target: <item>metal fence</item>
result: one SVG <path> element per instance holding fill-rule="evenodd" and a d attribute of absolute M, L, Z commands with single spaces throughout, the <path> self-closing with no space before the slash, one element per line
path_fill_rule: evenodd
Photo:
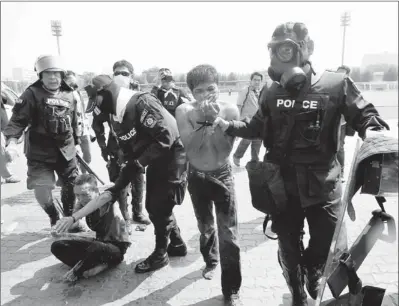
<path fill-rule="evenodd" d="M 357 82 L 355 83 L 360 90 L 365 91 L 372 90 L 370 91 L 377 90 L 385 91 L 392 90 L 398 90 L 398 80 L 393 82 Z M 239 91 L 246 86 L 250 84 L 248 80 L 238 80 L 236 81 L 219 81 L 219 86 L 220 92 L 228 92 L 230 89 L 233 93 Z M 19 95 L 31 84 L 27 82 L 17 81 L 12 81 L 8 80 L 3 82 L 12 89 Z M 151 83 L 146 84 L 140 84 L 141 90 L 146 91 L 150 91 L 152 87 L 157 84 Z M 184 82 L 176 82 L 176 85 L 184 89 L 189 93 L 188 85 Z M 266 82 L 269 83 L 269 81 Z"/>

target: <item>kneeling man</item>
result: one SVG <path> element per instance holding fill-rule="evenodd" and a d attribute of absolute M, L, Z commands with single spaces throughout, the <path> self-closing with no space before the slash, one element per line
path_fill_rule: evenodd
<path fill-rule="evenodd" d="M 240 117 L 236 105 L 218 100 L 218 74 L 215 68 L 209 65 L 199 65 L 191 70 L 187 76 L 187 83 L 196 101 L 182 104 L 176 110 L 176 118 L 181 138 L 185 148 L 189 163 L 188 188 L 201 234 L 200 239 L 200 250 L 206 264 L 203 274 L 204 278 L 211 279 L 219 260 L 219 248 L 222 274 L 222 289 L 225 299 L 229 305 L 239 305 L 239 291 L 241 284 L 240 249 L 238 243 L 238 229 L 236 199 L 235 195 L 232 168 L 229 161 L 229 156 L 232 150 L 234 142 L 234 137 L 228 136 L 219 128 L 214 131 L 211 124 L 217 116 L 230 120 L 236 120 Z M 213 203 L 215 207 L 218 230 L 216 234 L 213 212 Z"/>
<path fill-rule="evenodd" d="M 55 257 L 72 268 L 64 277 L 68 281 L 75 281 L 82 276 L 86 278 L 95 275 L 104 270 L 110 267 L 115 266 L 122 262 L 127 249 L 131 245 L 125 221 L 117 203 L 113 202 L 102 203 L 94 201 L 99 195 L 96 178 L 90 174 L 83 174 L 78 176 L 75 182 L 74 191 L 78 201 L 75 206 L 72 216 L 65 217 L 58 221 L 55 227 L 55 231 L 59 234 L 66 232 L 77 220 L 86 217 L 87 224 L 96 234 L 96 239 L 76 236 L 77 237 L 65 237 L 54 242 L 51 246 L 51 251 Z"/>

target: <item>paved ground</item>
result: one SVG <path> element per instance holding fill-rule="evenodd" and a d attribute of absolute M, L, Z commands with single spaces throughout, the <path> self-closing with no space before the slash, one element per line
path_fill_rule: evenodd
<path fill-rule="evenodd" d="M 189 254 L 184 258 L 171 260 L 170 266 L 154 273 L 143 275 L 136 275 L 133 269 L 136 263 L 147 256 L 153 249 L 153 229 L 151 225 L 145 232 L 132 232 L 132 246 L 128 251 L 122 264 L 115 269 L 106 272 L 90 280 L 84 280 L 74 286 L 62 283 L 61 278 L 67 271 L 67 267 L 59 263 L 49 252 L 50 242 L 48 218 L 35 202 L 32 193 L 26 190 L 25 182 L 22 183 L 2 186 L 2 194 L 1 215 L 4 222 L 1 229 L 1 305 L 94 305 L 185 305 L 212 306 L 223 305 L 220 286 L 220 268 L 214 280 L 210 281 L 203 280 L 200 273 L 203 263 L 199 250 L 199 236 L 189 196 L 187 196 L 181 207 L 176 207 L 175 212 L 184 238 L 189 246 Z M 240 237 L 243 277 L 242 294 L 246 306 L 259 305 L 282 306 L 290 305 L 290 296 L 276 259 L 277 243 L 266 238 L 262 232 L 263 216 L 251 207 L 247 176 L 244 168 L 235 168 L 235 178 L 239 208 Z M 398 305 L 398 259 L 397 242 L 390 244 L 383 241 L 378 241 L 360 269 L 359 274 L 365 284 L 387 288 L 384 305 Z M 372 210 L 376 209 L 377 205 L 371 196 L 358 194 L 353 200 L 359 218 L 354 223 L 347 219 L 349 242 L 353 242 L 370 219 Z M 107 178 L 105 165 L 100 156 L 98 146 L 93 146 L 93 167 L 103 179 Z M 26 179 L 26 161 L 22 158 L 11 167 L 21 178 Z M 386 206 L 388 212 L 394 216 L 398 214 L 398 199 L 393 197 Z M 355 139 L 347 137 L 347 166 L 351 163 Z M 390 121 L 392 127 L 397 128 L 397 119 Z M 249 157 L 249 150 L 241 163 L 245 164 Z"/>

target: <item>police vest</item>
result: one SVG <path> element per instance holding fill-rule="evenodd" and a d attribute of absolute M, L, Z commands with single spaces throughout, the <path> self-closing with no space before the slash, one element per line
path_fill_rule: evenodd
<path fill-rule="evenodd" d="M 35 102 L 35 109 L 29 134 L 30 146 L 27 155 L 37 156 L 44 154 L 49 157 L 57 155 L 56 148 L 60 150 L 63 156 L 68 160 L 72 159 L 76 153 L 75 149 L 74 130 L 77 126 L 75 112 L 75 99 L 72 91 L 64 91 L 61 89 L 59 93 L 55 95 L 50 94 L 37 84 L 29 87 L 27 90 L 31 91 Z M 39 151 L 43 151 L 41 154 Z"/>
<path fill-rule="evenodd" d="M 339 109 L 341 101 L 341 94 L 345 78 L 344 74 L 326 71 L 315 84 L 313 84 L 305 94 L 301 96 L 295 97 L 291 95 L 281 86 L 275 83 L 267 90 L 261 99 L 261 105 L 262 111 L 268 113 L 268 120 L 265 127 L 265 145 L 270 149 L 268 155 L 270 159 L 274 159 L 280 162 L 287 159 L 294 163 L 322 163 L 329 162 L 337 151 L 338 143 L 338 131 L 340 127 L 341 114 Z"/>
<path fill-rule="evenodd" d="M 166 91 L 160 88 L 159 87 L 157 94 L 158 99 L 162 102 L 163 106 L 174 116 L 175 116 L 175 111 L 178 106 L 180 95 L 180 90 L 177 88 L 171 88 L 170 90 Z"/>

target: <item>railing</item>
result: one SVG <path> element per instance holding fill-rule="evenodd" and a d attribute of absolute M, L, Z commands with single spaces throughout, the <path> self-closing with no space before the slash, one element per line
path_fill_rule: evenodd
<path fill-rule="evenodd" d="M 379 90 L 383 91 L 394 90 L 398 90 L 398 81 L 388 82 L 381 81 L 379 82 L 355 82 L 360 91 Z M 221 92 L 227 92 L 230 90 L 234 92 L 240 91 L 243 88 L 249 84 L 249 80 L 238 80 L 236 81 L 219 81 L 219 88 Z M 26 87 L 30 85 L 26 82 L 12 81 L 3 81 L 4 83 L 20 95 L 26 88 Z M 142 91 L 150 91 L 152 87 L 157 84 L 149 83 L 147 84 L 140 84 Z M 184 88 L 189 92 L 186 82 L 176 82 L 177 86 Z"/>

